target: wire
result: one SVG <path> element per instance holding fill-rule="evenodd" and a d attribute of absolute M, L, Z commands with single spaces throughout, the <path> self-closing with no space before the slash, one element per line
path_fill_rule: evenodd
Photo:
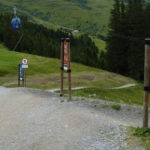
<path fill-rule="evenodd" d="M 14 12 L 14 16 L 16 17 L 17 15 L 17 8 L 15 7 L 13 8 Z"/>
<path fill-rule="evenodd" d="M 14 52 L 20 43 L 24 35 L 22 34 L 19 39 L 14 48 L 13 50 Z"/>

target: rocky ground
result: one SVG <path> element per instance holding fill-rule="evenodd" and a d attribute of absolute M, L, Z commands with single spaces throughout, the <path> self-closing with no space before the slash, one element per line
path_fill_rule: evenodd
<path fill-rule="evenodd" d="M 141 126 L 142 122 L 142 107 L 136 106 L 121 105 L 121 109 L 119 111 L 112 109 L 111 105 L 114 105 L 114 103 L 98 100 L 79 98 L 75 97 L 73 102 L 68 102 L 66 98 L 60 98 L 58 95 L 51 92 L 33 89 L 25 88 L 8 88 L 0 87 L 0 150 L 142 150 L 144 149 L 137 144 L 131 145 L 128 139 L 127 126 Z"/>

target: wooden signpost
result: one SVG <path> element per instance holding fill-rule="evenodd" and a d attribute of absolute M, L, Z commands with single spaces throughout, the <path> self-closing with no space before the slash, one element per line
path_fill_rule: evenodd
<path fill-rule="evenodd" d="M 145 48 L 145 63 L 144 67 L 145 65 L 144 74 L 144 114 L 143 123 L 143 127 L 148 128 L 148 124 L 149 112 L 149 100 L 150 84 L 150 38 L 145 40 L 146 41 Z"/>
<path fill-rule="evenodd" d="M 18 71 L 18 86 L 22 86 L 25 87 L 26 85 L 26 73 L 25 69 L 29 68 L 28 67 L 28 63 L 27 65 L 28 61 L 27 59 L 22 59 L 22 64 L 19 64 Z"/>
<path fill-rule="evenodd" d="M 68 74 L 68 87 L 69 99 L 73 98 L 72 97 L 71 81 L 71 68 L 70 61 L 71 63 L 70 52 L 70 39 L 68 38 L 64 38 L 62 39 L 61 40 L 61 52 L 60 56 L 61 58 L 61 92 L 60 96 L 63 96 L 64 94 L 64 72 L 67 72 Z"/>

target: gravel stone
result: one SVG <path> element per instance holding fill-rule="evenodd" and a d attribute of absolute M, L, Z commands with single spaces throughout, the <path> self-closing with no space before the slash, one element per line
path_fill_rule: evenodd
<path fill-rule="evenodd" d="M 71 102 L 66 99 L 68 98 L 60 98 L 58 94 L 55 94 L 51 92 L 36 89 L 26 88 L 8 88 L 0 87 L 0 150 L 145 150 L 137 144 L 136 145 L 129 145 L 127 130 L 127 126 L 141 126 L 142 122 L 142 107 L 138 106 L 132 106 L 120 104 L 122 109 L 118 112 L 110 107 L 103 107 L 103 105 L 112 105 L 117 103 L 115 103 L 99 100 L 88 99 L 78 98 L 74 98 L 76 101 Z"/>

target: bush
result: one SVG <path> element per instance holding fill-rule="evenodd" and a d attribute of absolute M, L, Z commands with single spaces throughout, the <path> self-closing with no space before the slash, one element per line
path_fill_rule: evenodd
<path fill-rule="evenodd" d="M 113 105 L 111 106 L 113 110 L 114 109 L 118 111 L 122 108 L 121 107 L 120 105 Z"/>

